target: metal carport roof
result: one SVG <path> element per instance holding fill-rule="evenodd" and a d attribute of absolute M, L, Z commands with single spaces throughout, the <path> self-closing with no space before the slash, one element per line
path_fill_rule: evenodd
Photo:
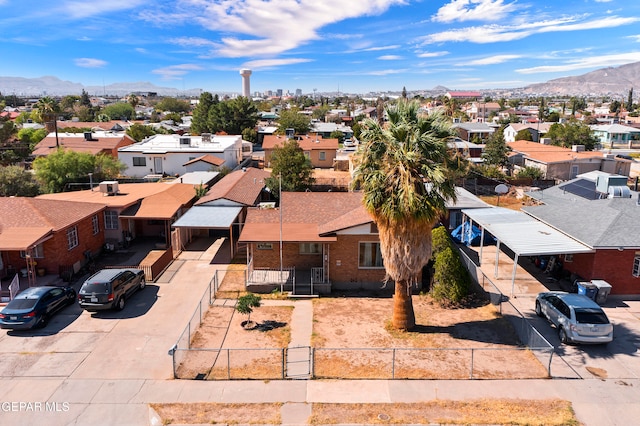
<path fill-rule="evenodd" d="M 544 223 L 539 221 L 523 212 L 497 207 L 489 208 L 463 209 L 462 213 L 480 226 L 484 237 L 485 230 L 493 235 L 497 240 L 495 272 L 495 276 L 498 277 L 499 249 L 500 244 L 504 244 L 514 252 L 514 264 L 512 278 L 512 297 L 514 287 L 519 256 L 530 256 L 587 253 L 593 253 L 595 250 Z M 482 259 L 482 243 L 479 258 Z"/>
<path fill-rule="evenodd" d="M 198 206 L 193 206 L 185 214 L 172 224 L 173 227 L 180 228 L 198 228 L 221 229 L 229 229 L 235 221 L 243 207 Z"/>

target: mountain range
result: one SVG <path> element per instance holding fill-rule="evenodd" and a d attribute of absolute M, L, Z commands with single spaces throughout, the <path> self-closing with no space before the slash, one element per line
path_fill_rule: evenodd
<path fill-rule="evenodd" d="M 582 75 L 559 78 L 542 83 L 537 83 L 522 88 L 503 90 L 508 93 L 526 96 L 544 95 L 549 96 L 612 96 L 625 98 L 632 87 L 640 87 L 640 62 L 614 67 L 609 67 L 593 71 Z M 49 95 L 53 96 L 78 95 L 84 90 L 92 96 L 125 96 L 133 92 L 147 93 L 152 92 L 162 96 L 198 96 L 202 93 L 202 89 L 193 89 L 181 90 L 174 88 L 157 86 L 149 82 L 128 82 L 116 83 L 103 86 L 85 86 L 80 83 L 65 81 L 53 76 L 46 76 L 38 78 L 6 77 L 0 76 L 0 93 L 5 95 L 30 96 L 38 96 Z M 442 86 L 433 89 L 427 91 L 430 93 L 440 92 L 445 93 L 450 90 Z M 491 89 L 490 92 L 499 94 L 503 89 Z M 218 93 L 220 95 L 238 93 L 233 91 Z"/>

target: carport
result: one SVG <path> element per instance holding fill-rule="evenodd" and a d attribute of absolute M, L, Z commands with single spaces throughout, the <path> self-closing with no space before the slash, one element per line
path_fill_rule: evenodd
<path fill-rule="evenodd" d="M 511 297 L 513 295 L 519 256 L 534 256 L 568 254 L 585 253 L 592 253 L 596 251 L 554 228 L 539 221 L 523 212 L 498 207 L 492 208 L 462 209 L 463 221 L 469 220 L 471 224 L 476 223 L 481 229 L 481 238 L 479 258 L 481 263 L 485 230 L 493 235 L 496 239 L 495 277 L 498 278 L 498 269 L 500 250 L 500 245 L 504 244 L 514 252 L 514 263 L 512 276 Z"/>
<path fill-rule="evenodd" d="M 180 229 L 180 247 L 184 248 L 182 243 L 183 231 L 187 234 L 187 240 L 191 240 L 192 235 L 191 232 L 194 229 L 221 230 L 228 230 L 231 249 L 231 258 L 234 258 L 234 237 L 233 226 L 238 223 L 237 219 L 242 210 L 242 207 L 221 206 L 212 206 L 203 205 L 192 207 L 171 226 Z"/>

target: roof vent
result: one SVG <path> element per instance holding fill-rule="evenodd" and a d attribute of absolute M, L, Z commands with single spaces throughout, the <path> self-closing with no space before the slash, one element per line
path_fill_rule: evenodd
<path fill-rule="evenodd" d="M 631 198 L 631 196 L 630 189 L 626 186 L 610 186 L 608 189 L 608 197 L 606 198 Z"/>
<path fill-rule="evenodd" d="M 179 139 L 180 145 L 190 145 L 191 138 L 188 136 L 181 136 Z"/>
<path fill-rule="evenodd" d="M 203 133 L 201 134 L 202 142 L 205 143 L 210 143 L 211 141 L 211 133 Z"/>
<path fill-rule="evenodd" d="M 84 132 L 84 137 L 85 141 L 92 141 L 94 140 L 91 131 L 87 132 Z"/>
<path fill-rule="evenodd" d="M 115 195 L 119 192 L 118 187 L 118 182 L 116 181 L 104 181 L 99 184 L 100 193 L 101 192 L 107 196 L 111 196 Z"/>

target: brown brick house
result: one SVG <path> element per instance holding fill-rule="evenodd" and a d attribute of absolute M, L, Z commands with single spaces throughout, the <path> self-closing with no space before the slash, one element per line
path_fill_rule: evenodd
<path fill-rule="evenodd" d="M 86 254 L 98 252 L 104 244 L 104 225 L 103 212 L 105 208 L 104 204 L 67 201 L 57 201 L 34 198 L 12 197 L 1 197 L 0 202 L 0 255 L 3 276 L 12 275 L 13 271 L 33 274 L 39 270 L 47 274 L 58 274 L 66 268 L 79 268 L 86 260 Z M 28 259 L 34 260 L 35 264 L 28 264 Z"/>
<path fill-rule="evenodd" d="M 338 139 L 332 138 L 325 138 L 315 133 L 310 135 L 298 135 L 294 137 L 305 154 L 311 160 L 311 165 L 315 168 L 332 168 L 339 145 Z M 276 147 L 282 147 L 287 140 L 286 136 L 280 135 L 265 135 L 262 145 L 265 155 L 265 166 L 270 168 L 271 155 Z"/>
<path fill-rule="evenodd" d="M 317 193 L 305 192 L 301 193 L 283 193 L 281 207 L 268 209 L 250 208 L 239 241 L 247 244 L 247 258 L 249 269 L 247 287 L 253 291 L 270 291 L 281 286 L 285 290 L 297 293 L 327 293 L 334 289 L 380 289 L 385 272 L 379 248 L 379 237 L 373 220 L 363 207 L 361 193 L 350 193 L 327 192 Z M 279 265 L 282 257 L 282 273 Z"/>
<path fill-rule="evenodd" d="M 77 152 L 88 153 L 94 155 L 103 154 L 118 159 L 118 148 L 134 144 L 135 140 L 123 132 L 113 132 L 101 130 L 98 131 L 79 133 L 57 133 L 59 134 L 51 133 L 48 135 L 34 147 L 33 154 L 36 157 L 43 157 L 55 152 L 58 148 L 62 148 Z"/>

